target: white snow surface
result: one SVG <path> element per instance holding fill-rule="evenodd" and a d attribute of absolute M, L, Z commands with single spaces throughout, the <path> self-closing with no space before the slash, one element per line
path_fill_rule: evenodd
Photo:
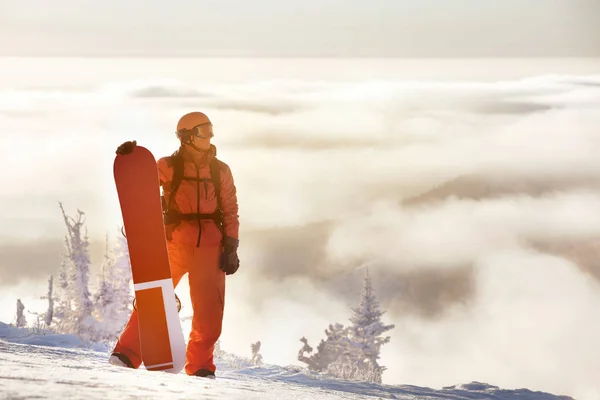
<path fill-rule="evenodd" d="M 406 385 L 383 385 L 360 382 L 349 382 L 311 373 L 302 367 L 266 365 L 257 368 L 246 359 L 225 353 L 216 359 L 217 369 L 217 379 L 213 380 L 188 376 L 183 372 L 176 374 L 146 371 L 143 367 L 136 370 L 112 366 L 106 362 L 113 344 L 103 343 L 85 343 L 73 335 L 37 334 L 26 328 L 17 328 L 0 322 L 0 399 L 7 399 L 127 399 L 267 399 L 324 399 L 328 400 L 341 399 L 470 400 L 484 399 L 495 400 L 569 400 L 573 398 L 523 389 L 507 390 L 485 383 L 474 382 L 436 389 Z"/>

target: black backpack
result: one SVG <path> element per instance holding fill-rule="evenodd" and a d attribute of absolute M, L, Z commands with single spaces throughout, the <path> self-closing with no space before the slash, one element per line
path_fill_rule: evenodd
<path fill-rule="evenodd" d="M 209 165 L 210 171 L 210 180 L 214 186 L 217 203 L 217 208 L 213 214 L 205 214 L 195 213 L 183 214 L 171 208 L 177 191 L 180 185 L 182 180 L 190 180 L 198 182 L 206 182 L 208 179 L 184 176 L 184 161 L 179 151 L 175 151 L 169 158 L 169 162 L 173 169 L 172 189 L 168 201 L 162 195 L 163 213 L 163 217 L 165 226 L 171 224 L 178 225 L 183 220 L 190 220 L 213 219 L 223 234 L 223 215 L 220 192 L 221 186 L 219 161 L 216 157 L 212 159 Z"/>

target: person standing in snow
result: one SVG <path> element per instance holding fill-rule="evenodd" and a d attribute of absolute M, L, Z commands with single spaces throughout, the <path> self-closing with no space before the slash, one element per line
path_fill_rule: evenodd
<path fill-rule="evenodd" d="M 180 141 L 180 148 L 170 156 L 161 158 L 157 162 L 160 182 L 163 192 L 163 207 L 168 248 L 173 283 L 176 287 L 184 274 L 188 273 L 191 300 L 193 313 L 192 328 L 187 346 L 185 370 L 187 374 L 205 377 L 214 377 L 216 369 L 213 357 L 214 347 L 221 334 L 224 309 L 225 277 L 235 273 L 240 266 L 237 252 L 239 241 L 239 222 L 237 196 L 232 173 L 228 165 L 216 157 L 216 147 L 210 142 L 213 135 L 213 125 L 207 116 L 200 112 L 191 112 L 181 117 L 177 125 L 177 136 Z M 135 308 L 109 359 L 110 364 L 136 368 L 142 364 L 136 311 Z M 115 153 L 125 155 L 131 153 L 136 145 L 136 141 L 128 141 L 118 147 Z"/>

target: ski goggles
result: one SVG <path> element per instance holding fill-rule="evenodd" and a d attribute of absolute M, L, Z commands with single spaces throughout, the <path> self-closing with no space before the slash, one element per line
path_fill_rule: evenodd
<path fill-rule="evenodd" d="M 211 123 L 204 123 L 196 126 L 190 129 L 181 129 L 176 132 L 181 137 L 189 137 L 194 136 L 200 139 L 209 139 L 214 137 L 213 128 Z"/>

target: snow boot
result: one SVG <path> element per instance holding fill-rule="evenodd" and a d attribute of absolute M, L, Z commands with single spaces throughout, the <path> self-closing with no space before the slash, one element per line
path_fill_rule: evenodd
<path fill-rule="evenodd" d="M 193 374 L 196 376 L 203 377 L 211 379 L 215 379 L 215 376 L 214 372 L 207 369 L 200 369 Z"/>
<path fill-rule="evenodd" d="M 131 368 L 134 368 L 132 363 L 131 362 L 128 357 L 121 353 L 113 352 L 115 353 L 112 353 L 108 360 L 109 363 L 116 366 Z"/>

